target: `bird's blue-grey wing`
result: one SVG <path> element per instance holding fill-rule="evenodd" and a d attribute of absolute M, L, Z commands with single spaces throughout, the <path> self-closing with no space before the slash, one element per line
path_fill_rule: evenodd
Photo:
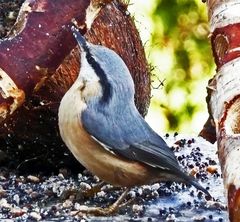
<path fill-rule="evenodd" d="M 131 160 L 135 160 L 149 165 L 153 167 L 164 169 L 164 171 L 174 175 L 187 183 L 194 185 L 197 189 L 201 190 L 206 194 L 210 196 L 207 190 L 200 185 L 195 179 L 194 177 L 188 175 L 182 171 L 171 149 L 167 145 L 164 140 L 153 131 L 136 110 L 135 110 L 127 106 L 125 108 L 121 108 L 121 111 L 115 110 L 115 112 L 111 112 L 111 109 L 106 110 L 106 109 L 95 110 L 88 108 L 82 113 L 81 120 L 84 128 L 94 137 L 100 142 L 106 145 L 111 150 L 117 154 L 119 154 Z"/>
<path fill-rule="evenodd" d="M 132 160 L 136 160 L 152 166 L 171 170 L 175 171 L 175 170 L 179 171 L 179 166 L 175 157 L 172 151 L 161 137 L 154 132 L 136 110 L 131 107 L 126 106 L 118 110 L 113 111 L 99 108 L 98 110 L 93 110 L 91 107 L 86 109 L 82 114 L 81 121 L 86 131 L 114 152 Z"/>

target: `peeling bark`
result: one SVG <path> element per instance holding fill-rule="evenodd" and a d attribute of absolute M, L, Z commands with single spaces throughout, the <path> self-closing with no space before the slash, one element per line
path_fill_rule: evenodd
<path fill-rule="evenodd" d="M 38 160 L 38 164 L 53 168 L 58 168 L 64 165 L 74 169 L 78 164 L 63 144 L 58 132 L 57 119 L 58 107 L 62 97 L 76 79 L 79 69 L 79 55 L 78 48 L 72 49 L 77 45 L 69 30 L 71 22 L 74 18 L 83 33 L 87 32 L 86 36 L 90 42 L 102 44 L 114 50 L 123 58 L 130 70 L 135 82 L 136 90 L 136 104 L 142 114 L 146 114 L 150 99 L 150 76 L 142 44 L 135 26 L 124 4 L 119 1 L 105 0 L 99 1 L 71 0 L 71 4 L 62 0 L 51 1 L 47 0 L 27 0 L 21 11 L 16 24 L 8 38 L 0 42 L 0 68 L 4 71 L 0 73 L 9 83 L 13 82 L 16 85 L 10 85 L 11 89 L 5 88 L 0 78 L 0 87 L 6 91 L 1 90 L 0 104 L 3 121 L 0 126 L 0 138 L 4 138 L 0 143 L 0 148 L 14 159 L 13 167 L 21 163 L 19 168 L 26 169 Z M 92 20 L 96 18 L 91 26 Z M 27 159 L 30 161 L 21 162 Z"/>
<path fill-rule="evenodd" d="M 207 102 L 209 116 L 206 122 L 203 127 L 203 128 L 199 134 L 199 136 L 203 137 L 204 138 L 208 141 L 213 144 L 216 142 L 216 134 L 215 123 L 213 117 L 211 113 L 211 108 L 209 103 L 211 98 L 211 91 L 215 89 L 211 87 L 211 84 L 214 83 L 214 78 L 212 79 L 210 79 L 208 83 L 207 92 L 206 102 Z"/>
<path fill-rule="evenodd" d="M 25 98 L 31 95 L 33 91 L 37 91 L 48 77 L 53 73 L 64 58 L 76 44 L 71 34 L 69 25 L 73 17 L 78 17 L 81 24 L 84 24 L 86 15 L 85 11 L 91 2 L 82 0 L 83 1 L 72 0 L 71 2 L 74 6 L 75 10 L 62 0 L 54 2 L 48 1 L 47 0 L 37 1 L 27 0 L 23 5 L 20 11 L 18 19 L 16 24 L 8 38 L 0 42 L 0 62 L 1 74 L 4 73 L 1 77 L 1 82 L 5 82 L 5 85 L 1 83 L 0 98 L 0 114 L 4 114 L 0 118 L 5 119 L 8 114 L 12 114 L 17 108 L 21 106 Z M 7 88 L 8 83 L 10 84 L 14 83 L 15 89 L 22 92 L 22 95 L 18 102 L 9 91 L 13 88 Z M 62 44 L 64 38 L 68 43 Z"/>
<path fill-rule="evenodd" d="M 228 200 L 229 216 L 230 221 L 240 221 L 240 160 L 240 93 L 240 46 L 240 16 L 239 12 L 240 8 L 240 1 L 222 1 L 210 0 L 207 2 L 208 6 L 211 32 L 211 41 L 213 53 L 217 67 L 217 73 L 209 84 L 208 97 L 210 98 L 208 102 L 210 114 L 214 120 L 216 129 L 216 134 L 218 146 L 218 153 Z"/>

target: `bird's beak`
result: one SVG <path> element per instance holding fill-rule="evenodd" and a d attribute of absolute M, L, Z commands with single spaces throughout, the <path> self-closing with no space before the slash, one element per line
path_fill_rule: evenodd
<path fill-rule="evenodd" d="M 80 33 L 75 26 L 72 26 L 71 29 L 73 33 L 73 35 L 77 41 L 79 46 L 85 51 L 87 51 L 88 48 L 87 43 L 85 39 Z"/>

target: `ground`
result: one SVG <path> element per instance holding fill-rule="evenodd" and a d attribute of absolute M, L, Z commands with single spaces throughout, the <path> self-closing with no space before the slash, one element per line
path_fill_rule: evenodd
<path fill-rule="evenodd" d="M 88 189 L 99 182 L 98 178 L 85 171 L 77 175 L 70 172 L 66 169 L 60 169 L 58 174 L 49 176 L 40 174 L 32 175 L 20 175 L 5 168 L 1 168 L 0 177 L 0 219 L 11 219 L 15 221 L 27 221 L 31 220 L 52 221 L 134 221 L 227 221 L 227 212 L 225 199 L 223 193 L 223 185 L 216 153 L 216 146 L 210 144 L 201 138 L 194 138 L 178 136 L 169 136 L 165 137 L 169 144 L 173 148 L 181 166 L 187 171 L 194 175 L 203 186 L 207 188 L 213 197 L 212 200 L 208 198 L 200 191 L 198 191 L 193 187 L 175 183 L 158 183 L 134 188 L 128 193 L 127 200 L 134 198 L 132 203 L 121 208 L 115 215 L 107 217 L 96 217 L 89 215 L 77 214 L 78 210 L 85 206 L 99 206 L 104 207 L 113 203 L 123 190 L 114 188 L 109 185 L 105 185 L 94 197 L 88 198 L 81 198 L 73 193 L 62 195 L 67 190 L 84 190 Z"/>

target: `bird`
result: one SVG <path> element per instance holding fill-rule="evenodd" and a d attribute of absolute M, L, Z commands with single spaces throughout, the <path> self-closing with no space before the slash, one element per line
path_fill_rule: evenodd
<path fill-rule="evenodd" d="M 60 134 L 65 144 L 80 163 L 94 175 L 100 178 L 99 179 L 117 187 L 124 187 L 126 189 L 117 201 L 107 209 L 95 209 L 97 213 L 103 215 L 110 214 L 116 211 L 120 204 L 124 199 L 127 193 L 132 187 L 168 181 L 180 182 L 194 186 L 209 196 L 209 192 L 198 183 L 194 177 L 189 175 L 181 169 L 173 152 L 162 138 L 154 131 L 140 114 L 137 109 L 134 102 L 134 83 L 128 68 L 120 56 L 112 50 L 102 45 L 95 45 L 87 41 L 80 33 L 76 27 L 72 26 L 72 31 L 80 49 L 81 63 L 79 74 L 76 80 L 61 100 L 58 113 Z"/>

